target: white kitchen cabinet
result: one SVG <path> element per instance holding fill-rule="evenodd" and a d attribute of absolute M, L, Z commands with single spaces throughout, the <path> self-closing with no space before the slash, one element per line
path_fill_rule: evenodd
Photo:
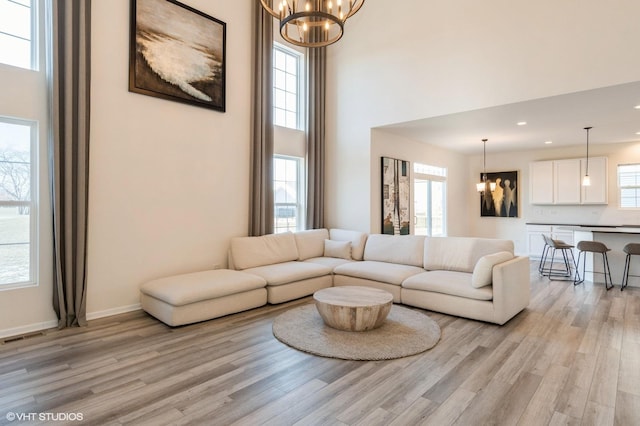
<path fill-rule="evenodd" d="M 568 159 L 566 160 L 558 160 L 554 161 L 554 204 L 580 204 L 581 200 L 581 164 L 580 159 Z"/>
<path fill-rule="evenodd" d="M 555 240 L 560 240 L 570 245 L 574 245 L 574 232 L 571 230 L 565 230 L 560 226 L 552 226 L 551 238 Z"/>
<path fill-rule="evenodd" d="M 527 225 L 527 247 L 529 258 L 540 259 L 543 251 L 544 245 L 543 235 L 551 236 L 552 227 L 548 225 Z"/>
<path fill-rule="evenodd" d="M 553 161 L 541 161 L 530 163 L 530 204 L 553 204 L 554 200 L 553 196 L 554 192 L 553 184 Z"/>
<path fill-rule="evenodd" d="M 595 157 L 593 158 L 589 158 L 589 173 L 591 185 L 582 187 L 581 202 L 583 204 L 607 204 L 608 200 L 608 170 L 607 157 Z M 581 159 L 581 177 L 586 173 L 586 159 Z"/>
<path fill-rule="evenodd" d="M 544 240 L 542 236 L 545 235 L 550 237 L 555 240 L 561 240 L 570 245 L 575 245 L 574 236 L 574 231 L 562 229 L 562 225 L 550 225 L 527 225 L 527 248 L 529 257 L 535 259 L 540 259 L 541 257 L 544 246 Z"/>
<path fill-rule="evenodd" d="M 568 159 L 548 161 L 539 161 L 530 163 L 529 185 L 530 199 L 531 204 L 549 205 L 553 204 L 558 205 L 603 204 L 608 204 L 608 164 L 606 156 L 589 158 L 589 175 L 591 179 L 591 187 L 582 187 L 582 179 L 586 170 L 586 159 Z"/>

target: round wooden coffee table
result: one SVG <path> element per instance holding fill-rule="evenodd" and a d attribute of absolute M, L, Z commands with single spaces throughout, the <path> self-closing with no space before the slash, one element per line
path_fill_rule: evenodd
<path fill-rule="evenodd" d="M 391 308 L 393 301 L 393 295 L 383 290 L 359 286 L 340 286 L 323 289 L 313 293 L 317 309 L 325 324 L 336 329 L 347 331 L 363 331 L 375 329 L 383 324 Z"/>

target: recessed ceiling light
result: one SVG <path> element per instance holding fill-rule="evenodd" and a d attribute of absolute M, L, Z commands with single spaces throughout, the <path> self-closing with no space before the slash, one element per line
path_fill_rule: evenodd
<path fill-rule="evenodd" d="M 637 134 L 635 135 L 640 135 L 640 131 L 635 133 Z"/>
<path fill-rule="evenodd" d="M 553 143 L 553 141 L 549 140 L 544 142 L 544 143 L 548 145 Z"/>
<path fill-rule="evenodd" d="M 523 126 L 527 124 L 527 122 L 525 121 L 521 121 L 516 124 L 519 126 Z M 640 105 L 639 106 L 640 108 Z"/>
<path fill-rule="evenodd" d="M 640 105 L 637 105 L 633 108 L 637 109 L 640 109 Z"/>

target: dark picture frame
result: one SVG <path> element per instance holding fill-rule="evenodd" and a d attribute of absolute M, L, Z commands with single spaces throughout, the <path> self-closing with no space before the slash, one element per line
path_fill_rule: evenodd
<path fill-rule="evenodd" d="M 409 161 L 395 159 L 387 157 L 381 157 L 381 234 L 406 235 L 410 234 L 410 176 Z"/>
<path fill-rule="evenodd" d="M 225 112 L 226 62 L 226 23 L 184 4 L 174 0 L 131 0 L 130 37 L 129 91 L 168 100 L 175 101 Z"/>
<path fill-rule="evenodd" d="M 504 172 L 499 172 L 487 173 L 487 180 L 496 184 L 495 191 L 486 191 L 481 193 L 480 205 L 481 217 L 518 217 L 518 188 L 519 184 L 517 171 L 508 171 Z M 479 180 L 482 181 L 482 173 Z"/>

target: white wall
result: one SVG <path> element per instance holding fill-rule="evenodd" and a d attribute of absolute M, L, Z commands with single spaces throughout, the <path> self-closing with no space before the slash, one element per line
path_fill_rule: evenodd
<path fill-rule="evenodd" d="M 369 2 L 346 23 L 344 37 L 328 50 L 327 144 L 327 220 L 332 225 L 368 231 L 373 226 L 372 213 L 353 207 L 372 205 L 372 196 L 378 188 L 372 187 L 371 128 L 382 125 L 635 81 L 640 67 L 640 56 L 628 54 L 636 51 L 640 33 L 637 18 L 640 14 L 640 2 L 628 0 L 617 2 L 615 7 L 596 0 L 513 2 L 503 0 L 443 2 L 426 2 L 419 0 L 404 0 L 400 2 Z"/>
<path fill-rule="evenodd" d="M 371 190 L 371 228 L 366 232 L 381 233 L 381 157 L 388 157 L 411 161 L 411 179 L 413 183 L 413 162 L 447 168 L 447 218 L 447 236 L 465 236 L 471 233 L 471 220 L 466 209 L 457 207 L 467 205 L 469 173 L 467 165 L 467 158 L 463 155 L 454 151 L 445 150 L 435 146 L 412 140 L 377 129 L 371 132 L 371 179 L 370 184 Z M 410 207 L 412 216 L 414 214 L 413 205 L 413 188 Z"/>
<path fill-rule="evenodd" d="M 640 225 L 640 212 L 636 210 L 622 210 L 618 208 L 619 203 L 617 183 L 617 165 L 640 162 L 640 142 L 631 143 L 590 146 L 590 156 L 606 156 L 608 160 L 608 205 L 555 206 L 533 205 L 529 204 L 529 162 L 534 161 L 574 158 L 582 158 L 585 154 L 585 146 L 578 146 L 563 148 L 551 148 L 522 152 L 503 153 L 487 152 L 487 172 L 519 170 L 518 198 L 520 210 L 518 218 L 504 218 L 480 217 L 479 208 L 479 196 L 474 187 L 475 182 L 482 171 L 482 156 L 475 156 L 470 158 L 472 177 L 467 184 L 469 189 L 467 202 L 471 207 L 468 213 L 472 219 L 471 230 L 473 236 L 505 238 L 514 240 L 516 253 L 527 254 L 526 237 L 526 222 L 554 223 L 559 224 L 585 224 L 614 225 L 631 224 Z"/>
<path fill-rule="evenodd" d="M 167 275 L 209 269 L 216 265 L 225 266 L 229 238 L 246 234 L 248 227 L 251 60 L 251 2 L 231 2 L 220 0 L 188 0 L 189 5 L 227 23 L 226 106 L 225 113 L 128 92 L 129 0 L 95 1 L 92 8 L 92 99 L 88 276 L 88 315 L 92 318 L 136 308 L 139 301 L 138 287 L 143 281 Z"/>
<path fill-rule="evenodd" d="M 585 154 L 585 146 L 575 146 L 564 148 L 544 148 L 537 150 L 502 153 L 487 151 L 487 172 L 518 171 L 518 192 L 519 214 L 518 218 L 480 217 L 480 197 L 475 186 L 483 169 L 483 156 L 470 156 L 392 134 L 376 128 L 371 133 L 371 162 L 369 166 L 371 170 L 370 184 L 371 190 L 371 228 L 368 232 L 380 233 L 380 157 L 385 156 L 447 168 L 447 230 L 449 236 L 471 236 L 509 239 L 514 241 L 516 254 L 527 255 L 526 222 L 565 224 L 623 225 L 640 225 L 640 211 L 620 209 L 617 182 L 617 164 L 640 163 L 640 142 L 590 146 L 590 156 L 604 156 L 608 158 L 608 205 L 557 206 L 551 205 L 531 205 L 529 201 L 529 162 L 536 161 L 575 158 L 582 158 Z"/>

